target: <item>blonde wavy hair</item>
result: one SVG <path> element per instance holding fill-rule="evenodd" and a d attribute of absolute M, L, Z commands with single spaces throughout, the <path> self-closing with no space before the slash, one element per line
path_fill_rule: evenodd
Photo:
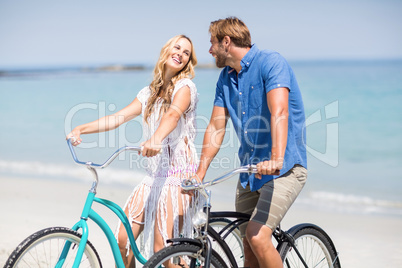
<path fill-rule="evenodd" d="M 148 124 L 148 120 L 154 109 L 154 105 L 158 100 L 159 96 L 162 101 L 162 107 L 160 112 L 159 117 L 167 111 L 171 103 L 171 99 L 174 87 L 176 83 L 180 80 L 184 78 L 188 78 L 192 79 L 195 75 L 194 68 L 197 63 L 197 59 L 195 53 L 193 44 L 190 38 L 184 35 L 177 35 L 168 40 L 168 42 L 162 47 L 159 58 L 155 66 L 153 73 L 153 80 L 150 85 L 151 94 L 148 100 L 144 115 L 145 120 Z M 190 42 L 191 46 L 191 52 L 188 63 L 168 82 L 169 84 L 163 90 L 164 83 L 166 63 L 171 52 L 174 46 L 180 38 L 185 38 Z"/>

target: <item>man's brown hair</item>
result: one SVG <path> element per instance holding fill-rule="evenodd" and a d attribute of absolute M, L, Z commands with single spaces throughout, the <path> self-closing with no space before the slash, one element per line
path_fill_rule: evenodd
<path fill-rule="evenodd" d="M 251 47 L 251 36 L 249 30 L 243 21 L 242 21 L 236 17 L 230 17 L 218 20 L 211 22 L 210 26 L 209 31 L 212 37 L 216 37 L 220 43 L 225 36 L 229 36 L 234 45 L 238 47 Z"/>

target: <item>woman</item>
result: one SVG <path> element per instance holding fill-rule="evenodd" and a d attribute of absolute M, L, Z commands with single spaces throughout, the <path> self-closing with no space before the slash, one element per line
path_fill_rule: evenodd
<path fill-rule="evenodd" d="M 195 110 L 198 99 L 195 85 L 190 79 L 194 77 L 194 67 L 197 61 L 192 42 L 189 38 L 183 35 L 179 35 L 170 39 L 162 48 L 159 59 L 154 69 L 154 77 L 150 85 L 142 89 L 131 104 L 114 114 L 99 119 L 93 122 L 81 125 L 73 129 L 67 138 L 75 137 L 74 146 L 82 142 L 80 135 L 112 130 L 141 114 L 143 118 L 143 134 L 146 141 L 142 143 L 142 155 L 148 157 L 146 170 L 147 174 L 141 183 L 136 187 L 126 203 L 124 210 L 130 221 L 135 238 L 143 231 L 141 249 L 147 259 L 154 253 L 163 248 L 168 238 L 177 237 L 181 234 L 185 236 L 191 235 L 191 222 L 188 212 L 190 197 L 186 194 L 181 193 L 180 185 L 182 180 L 192 176 L 197 168 L 198 161 L 194 144 L 195 134 Z M 135 259 L 129 245 L 127 235 L 122 224 L 120 222 L 116 235 L 125 266 L 135 266 Z"/>

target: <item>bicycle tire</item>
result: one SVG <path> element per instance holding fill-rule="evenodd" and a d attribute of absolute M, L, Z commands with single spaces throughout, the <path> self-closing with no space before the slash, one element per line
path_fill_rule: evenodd
<path fill-rule="evenodd" d="M 72 267 L 79 244 L 81 240 L 81 234 L 68 228 L 62 227 L 50 227 L 36 232 L 28 237 L 22 242 L 17 247 L 12 253 L 5 264 L 4 268 L 42 267 L 54 267 L 58 261 L 66 241 L 72 242 L 69 252 L 65 261 L 63 267 Z M 82 258 L 80 267 L 84 267 L 83 264 L 87 267 L 93 267 L 98 268 L 102 267 L 101 261 L 97 252 L 92 244 L 88 241 Z"/>
<path fill-rule="evenodd" d="M 294 239 L 295 246 L 302 256 L 303 260 L 307 263 L 308 267 L 320 267 L 341 268 L 339 257 L 334 244 L 326 232 L 316 225 L 310 224 L 300 224 L 295 226 L 288 231 Z M 280 254 L 285 268 L 292 268 L 305 267 L 297 254 L 289 242 L 282 242 L 278 248 Z"/>
<path fill-rule="evenodd" d="M 238 267 L 244 267 L 244 252 L 243 243 L 239 228 L 234 228 L 230 233 L 226 233 L 227 231 L 223 234 L 227 235 L 224 240 L 229 247 L 236 261 Z M 230 223 L 233 222 L 226 218 L 211 218 L 209 224 L 210 226 L 215 229 L 218 233 Z M 233 266 L 230 262 L 225 252 L 219 244 L 215 241 L 211 239 L 212 247 L 223 259 L 229 268 Z"/>
<path fill-rule="evenodd" d="M 170 260 L 175 264 L 180 265 L 184 265 L 181 267 L 187 267 L 192 268 L 201 267 L 202 264 L 203 266 L 204 258 L 197 253 L 202 251 L 202 246 L 198 245 L 186 243 L 181 243 L 177 244 L 174 244 L 163 249 L 154 254 L 147 262 L 142 268 L 148 268 L 163 267 L 163 263 Z M 214 251 L 212 250 L 210 268 L 226 268 L 228 267 L 220 256 Z"/>

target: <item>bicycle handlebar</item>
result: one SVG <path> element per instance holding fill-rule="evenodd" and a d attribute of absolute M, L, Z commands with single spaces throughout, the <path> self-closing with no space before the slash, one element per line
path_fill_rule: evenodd
<path fill-rule="evenodd" d="M 202 189 L 206 188 L 206 187 L 214 185 L 225 181 L 231 177 L 237 174 L 242 173 L 250 173 L 248 174 L 254 173 L 258 173 L 256 165 L 245 165 L 247 166 L 242 166 L 238 168 L 234 169 L 227 173 L 213 180 L 205 182 L 199 183 L 194 181 L 188 180 L 183 181 L 181 187 L 185 190 L 190 191 L 188 190 Z"/>
<path fill-rule="evenodd" d="M 97 164 L 90 162 L 91 161 L 85 162 L 79 161 L 77 157 L 75 152 L 74 147 L 71 142 L 71 138 L 66 140 L 74 161 L 78 164 L 83 165 L 94 168 L 102 169 L 108 166 L 117 156 L 123 152 L 128 151 L 134 151 L 141 152 L 141 147 L 135 146 L 126 146 L 122 147 L 117 150 L 102 164 Z"/>
<path fill-rule="evenodd" d="M 187 180 L 183 181 L 181 186 L 185 190 L 203 189 L 209 186 L 211 186 L 225 181 L 231 177 L 237 174 L 242 173 L 247 173 L 251 174 L 254 173 L 258 173 L 256 165 L 246 165 L 232 170 L 229 172 L 213 180 L 207 182 L 199 183 L 194 181 Z M 71 142 L 71 138 L 66 140 L 74 161 L 78 164 L 98 169 L 102 169 L 107 167 L 117 156 L 123 152 L 128 151 L 134 151 L 141 152 L 142 148 L 138 146 L 126 146 L 122 147 L 117 150 L 102 164 L 96 164 L 90 161 L 86 162 L 80 161 L 77 157 L 75 152 L 74 147 Z"/>

